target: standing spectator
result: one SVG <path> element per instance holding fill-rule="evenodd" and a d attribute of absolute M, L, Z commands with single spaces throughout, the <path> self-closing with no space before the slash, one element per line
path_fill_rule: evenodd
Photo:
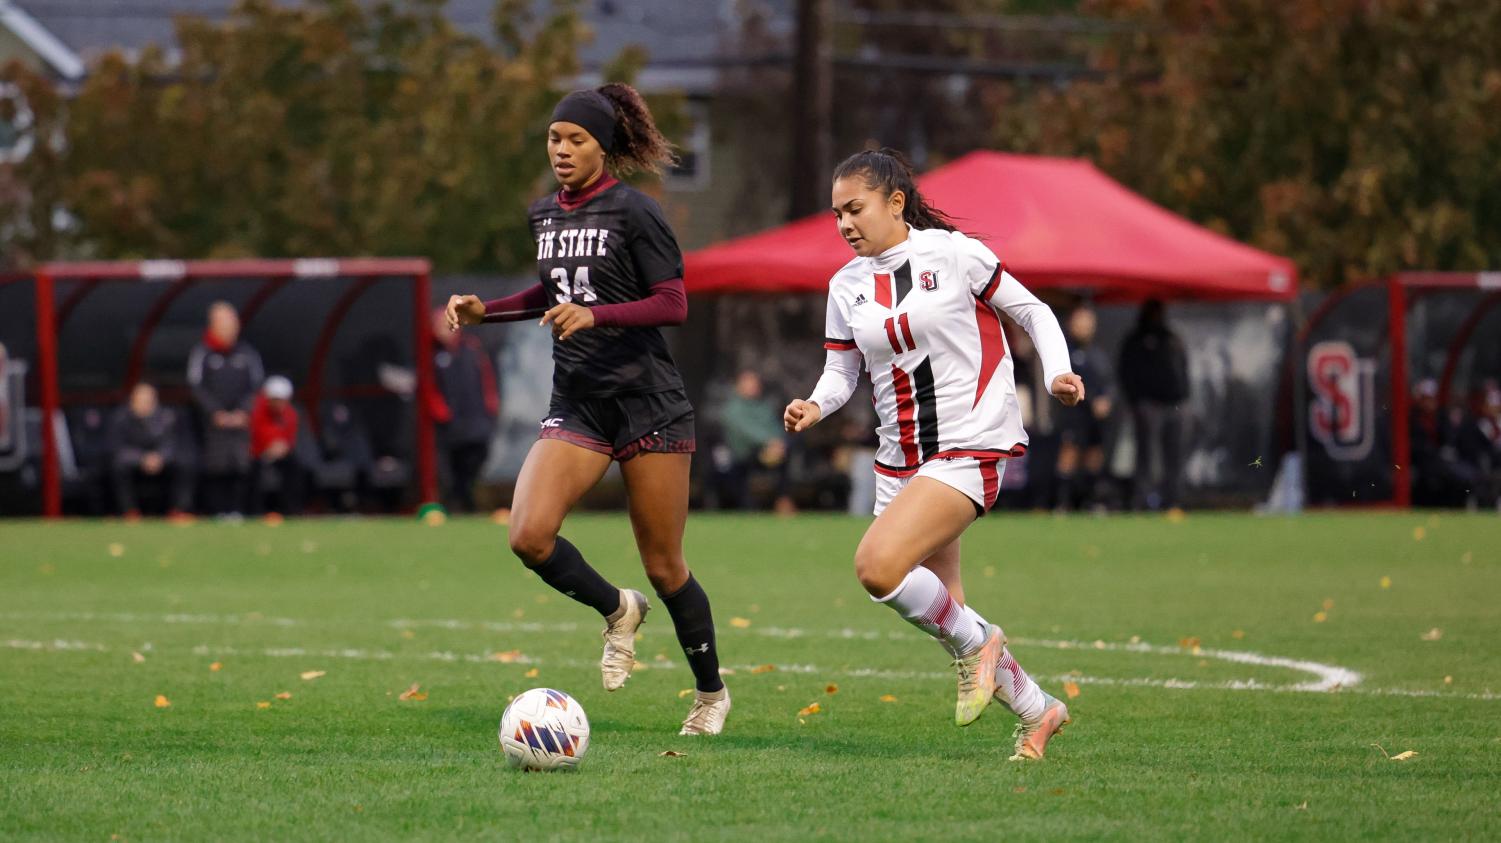
<path fill-rule="evenodd" d="M 792 507 L 786 486 L 788 452 L 779 408 L 765 397 L 763 382 L 757 372 L 747 369 L 738 374 L 733 392 L 719 408 L 718 418 L 722 439 L 722 448 L 715 461 L 721 507 L 729 509 L 744 509 L 751 505 L 751 476 L 758 471 L 770 471 L 775 477 L 776 508 L 781 512 L 790 512 Z"/>
<path fill-rule="evenodd" d="M 253 405 L 250 418 L 250 453 L 256 467 L 254 509 L 278 515 L 298 514 L 301 505 L 302 471 L 296 452 L 298 414 L 291 402 L 294 387 L 286 377 L 276 375 L 268 378 Z"/>
<path fill-rule="evenodd" d="M 140 503 L 142 487 L 155 486 L 167 502 L 168 516 L 176 520 L 187 519 L 190 507 L 191 479 L 180 457 L 178 419 L 173 411 L 160 406 L 157 391 L 151 384 L 141 382 L 132 389 L 127 405 L 117 409 L 111 420 L 108 437 L 111 460 L 111 475 L 119 511 L 130 521 L 141 517 Z"/>
<path fill-rule="evenodd" d="M 202 457 L 206 510 L 211 513 L 238 516 L 244 507 L 250 470 L 249 410 L 264 377 L 260 355 L 240 338 L 240 323 L 237 311 L 229 302 L 217 301 L 208 310 L 208 325 L 201 341 L 190 353 L 187 379 L 202 417 L 204 446 Z"/>
<path fill-rule="evenodd" d="M 433 311 L 432 328 L 435 339 L 434 364 L 437 392 L 434 410 L 440 451 L 445 460 L 448 504 L 455 511 L 471 512 L 475 510 L 474 486 L 487 459 L 500 408 L 496 373 L 483 343 L 473 335 L 448 329 L 445 309 Z"/>
<path fill-rule="evenodd" d="M 1109 361 L 1103 350 L 1094 344 L 1097 322 L 1095 311 L 1088 303 L 1076 307 L 1069 316 L 1066 333 L 1073 370 L 1090 386 L 1087 402 L 1057 408 L 1060 440 L 1056 469 L 1058 486 L 1057 507 L 1062 510 L 1086 507 L 1097 501 L 1110 437 L 1113 408 L 1113 378 Z"/>
<path fill-rule="evenodd" d="M 1118 370 L 1121 388 L 1129 405 L 1133 422 L 1136 454 L 1133 506 L 1153 509 L 1178 507 L 1178 483 L 1182 470 L 1182 405 L 1189 395 L 1187 358 L 1183 342 L 1166 324 L 1163 302 L 1153 299 L 1145 302 L 1140 309 L 1136 325 L 1123 342 Z"/>

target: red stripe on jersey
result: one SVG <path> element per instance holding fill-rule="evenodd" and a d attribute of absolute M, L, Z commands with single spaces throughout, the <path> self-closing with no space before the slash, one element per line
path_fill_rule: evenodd
<path fill-rule="evenodd" d="M 894 365 L 892 366 L 893 384 L 895 390 L 900 442 L 904 457 L 909 465 L 916 463 L 920 457 L 916 437 L 915 408 L 911 380 L 903 370 Z"/>
<path fill-rule="evenodd" d="M 920 466 L 897 469 L 876 461 L 874 464 L 874 470 L 876 474 L 890 477 L 901 478 L 911 477 L 918 472 Z"/>
<path fill-rule="evenodd" d="M 893 304 L 891 285 L 891 276 L 888 274 L 874 274 L 874 283 L 875 301 L 880 305 L 889 309 Z"/>
<path fill-rule="evenodd" d="M 1006 450 L 986 450 L 952 449 L 941 451 L 933 455 L 932 459 L 948 459 L 971 458 L 979 460 L 994 460 L 1021 457 L 1027 452 L 1025 446 L 1018 444 Z"/>
<path fill-rule="evenodd" d="M 977 388 L 972 408 L 977 406 L 1005 356 L 1006 350 L 999 314 L 987 301 L 977 299 L 975 309 L 981 352 Z"/>
<path fill-rule="evenodd" d="M 899 323 L 908 349 L 916 351 L 917 347 L 910 326 L 909 317 L 907 313 L 900 314 Z"/>
<path fill-rule="evenodd" d="M 999 490 L 999 475 L 997 469 L 997 462 L 992 460 L 980 461 L 979 466 L 983 484 L 983 507 L 987 512 L 994 506 Z"/>
<path fill-rule="evenodd" d="M 889 318 L 884 321 L 885 330 L 894 353 L 901 353 L 903 349 L 898 339 L 895 328 L 895 320 Z"/>
<path fill-rule="evenodd" d="M 828 350 L 837 350 L 841 351 L 848 350 L 855 350 L 857 346 L 854 340 L 846 340 L 831 338 L 826 338 L 824 344 L 824 348 Z"/>

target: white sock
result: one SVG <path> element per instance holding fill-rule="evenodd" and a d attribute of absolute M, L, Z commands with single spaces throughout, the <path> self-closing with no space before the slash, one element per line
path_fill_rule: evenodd
<path fill-rule="evenodd" d="M 996 669 L 996 693 L 1000 698 L 1023 722 L 1034 722 L 1045 712 L 1046 698 L 1044 693 L 1034 680 L 1021 668 L 1007 648 L 1003 648 L 1001 658 Z"/>
<path fill-rule="evenodd" d="M 882 598 L 872 598 L 877 602 L 890 606 L 905 619 L 940 641 L 956 656 L 972 653 L 985 644 L 984 630 L 973 621 L 972 614 L 954 600 L 940 579 L 929 569 L 919 565 L 909 573 L 893 592 Z"/>

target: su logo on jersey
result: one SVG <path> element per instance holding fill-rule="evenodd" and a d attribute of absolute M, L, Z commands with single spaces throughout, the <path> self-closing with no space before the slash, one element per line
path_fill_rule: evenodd
<path fill-rule="evenodd" d="M 920 273 L 919 282 L 922 289 L 926 291 L 933 291 L 937 289 L 938 283 L 936 272 L 930 270 L 926 270 Z"/>
<path fill-rule="evenodd" d="M 1309 384 L 1314 394 L 1314 402 L 1309 415 L 1310 433 L 1325 447 L 1331 458 L 1342 461 L 1360 461 L 1369 455 L 1374 441 L 1374 361 L 1357 357 L 1351 345 L 1343 341 L 1323 341 L 1312 346 L 1309 351 L 1307 365 Z"/>

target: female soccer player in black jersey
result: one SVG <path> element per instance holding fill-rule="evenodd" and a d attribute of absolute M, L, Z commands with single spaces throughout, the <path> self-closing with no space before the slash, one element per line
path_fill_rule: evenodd
<path fill-rule="evenodd" d="M 657 202 L 612 176 L 638 171 L 660 172 L 675 157 L 639 94 L 627 84 L 613 84 L 569 94 L 555 106 L 546 147 L 560 190 L 533 203 L 529 216 L 537 247 L 538 284 L 518 294 L 486 303 L 472 295 L 452 296 L 446 309 L 450 328 L 539 317 L 555 336 L 552 402 L 517 482 L 510 526 L 510 549 L 551 587 L 599 612 L 606 620 L 601 671 L 606 691 L 623 687 L 635 662 L 634 637 L 650 606 L 644 594 L 608 583 L 558 531 L 566 515 L 617 460 L 627 487 L 630 518 L 645 572 L 669 613 L 696 680 L 697 695 L 681 734 L 718 734 L 722 729 L 731 701 L 720 675 L 710 603 L 684 561 L 682 539 L 687 515 L 691 453 L 695 449 L 694 414 L 659 327 L 680 324 L 687 318 L 681 252 Z"/>

